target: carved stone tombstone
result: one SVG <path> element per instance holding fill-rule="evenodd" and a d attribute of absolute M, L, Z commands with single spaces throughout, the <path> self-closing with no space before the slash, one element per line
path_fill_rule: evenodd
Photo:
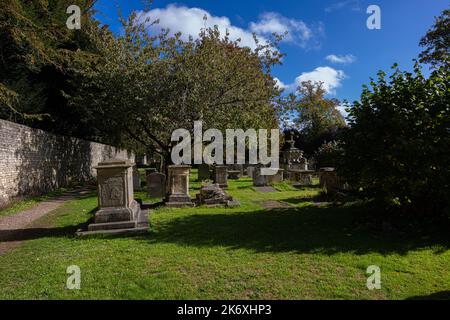
<path fill-rule="evenodd" d="M 189 182 L 190 166 L 186 165 L 173 165 L 168 167 L 168 175 L 166 200 L 165 205 L 169 207 L 176 207 L 193 206 L 194 204 L 191 200 L 189 194 Z"/>
<path fill-rule="evenodd" d="M 200 164 L 198 168 L 198 181 L 202 181 L 209 180 L 210 178 L 210 166 L 207 164 Z"/>
<path fill-rule="evenodd" d="M 133 169 L 134 163 L 128 160 L 114 159 L 99 163 L 97 167 L 98 192 L 99 209 L 95 214 L 95 218 L 94 223 L 88 226 L 88 232 L 99 232 L 109 230 L 114 230 L 124 232 L 131 230 L 143 231 L 148 229 L 147 210 L 142 210 L 138 202 L 134 199 L 133 184 Z"/>
<path fill-rule="evenodd" d="M 227 166 L 220 165 L 216 165 L 214 169 L 214 183 L 219 185 L 221 189 L 222 188 L 224 189 L 228 188 L 228 170 Z"/>
<path fill-rule="evenodd" d="M 147 186 L 148 196 L 151 198 L 165 198 L 166 178 L 165 174 L 154 172 L 150 173 L 147 177 Z"/>

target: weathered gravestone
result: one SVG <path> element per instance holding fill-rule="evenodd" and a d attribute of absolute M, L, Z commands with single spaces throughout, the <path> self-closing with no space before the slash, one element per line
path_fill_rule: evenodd
<path fill-rule="evenodd" d="M 148 196 L 151 198 L 164 198 L 166 193 L 165 191 L 166 185 L 166 178 L 165 174 L 154 172 L 150 173 L 147 177 L 147 186 Z"/>
<path fill-rule="evenodd" d="M 275 184 L 280 183 L 284 181 L 284 170 L 282 169 L 278 169 L 277 173 L 274 175 L 268 176 L 268 183 L 271 184 Z"/>
<path fill-rule="evenodd" d="M 234 164 L 230 165 L 227 165 L 228 169 L 229 177 L 231 179 L 230 174 L 231 172 L 234 180 L 237 176 L 237 180 L 238 179 L 244 175 L 244 166 L 241 164 Z"/>
<path fill-rule="evenodd" d="M 204 185 L 196 196 L 197 204 L 199 205 L 214 206 L 223 206 L 232 207 L 239 206 L 239 203 L 230 196 L 223 191 L 218 184 L 210 184 L 208 185 Z"/>
<path fill-rule="evenodd" d="M 191 200 L 189 194 L 189 182 L 190 166 L 186 165 L 173 165 L 168 167 L 168 189 L 167 191 L 165 205 L 169 207 L 176 207 L 193 206 L 194 204 Z"/>
<path fill-rule="evenodd" d="M 139 171 L 136 165 L 134 165 L 132 170 L 133 174 L 133 186 L 134 190 L 140 190 L 141 188 L 141 179 Z"/>
<path fill-rule="evenodd" d="M 253 173 L 255 169 L 255 167 L 253 166 L 248 166 L 246 170 L 247 176 L 252 177 L 253 177 Z"/>
<path fill-rule="evenodd" d="M 228 188 L 228 177 L 227 166 L 216 165 L 214 169 L 214 183 L 219 185 L 221 189 L 222 188 L 224 189 Z"/>
<path fill-rule="evenodd" d="M 240 177 L 240 171 L 236 170 L 229 170 L 228 173 L 228 178 L 231 180 L 238 180 Z"/>
<path fill-rule="evenodd" d="M 200 164 L 198 168 L 198 181 L 202 181 L 209 180 L 210 178 L 210 166 L 207 164 Z"/>
<path fill-rule="evenodd" d="M 342 190 L 345 190 L 345 183 L 343 179 L 337 175 L 335 168 L 330 167 L 320 168 L 320 183 L 319 181 L 320 186 L 326 190 L 326 192 L 332 194 Z"/>
<path fill-rule="evenodd" d="M 259 167 L 255 167 L 253 171 L 253 184 L 255 187 L 259 187 L 268 186 L 268 179 L 266 175 L 262 175 L 261 169 L 263 168 Z"/>
<path fill-rule="evenodd" d="M 128 160 L 115 159 L 99 163 L 95 169 L 97 170 L 99 210 L 95 214 L 94 223 L 88 226 L 88 232 L 78 232 L 79 236 L 92 233 L 130 233 L 147 231 L 148 227 L 148 214 L 147 210 L 142 210 L 138 202 L 134 199 L 133 184 L 133 168 L 134 164 Z"/>

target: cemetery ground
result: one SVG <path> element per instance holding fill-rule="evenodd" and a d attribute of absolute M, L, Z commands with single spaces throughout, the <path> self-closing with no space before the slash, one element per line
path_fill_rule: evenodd
<path fill-rule="evenodd" d="M 278 193 L 262 193 L 254 191 L 250 177 L 229 181 L 228 193 L 242 204 L 239 208 L 198 208 L 170 209 L 163 207 L 152 210 L 150 217 L 150 232 L 146 235 L 130 237 L 104 237 L 100 236 L 80 238 L 74 236 L 76 230 L 87 224 L 97 206 L 97 197 L 95 191 L 67 203 L 34 222 L 20 246 L 0 255 L 0 299 L 381 299 L 450 298 L 450 255 L 448 238 L 441 234 L 408 236 L 402 233 L 378 231 L 358 222 L 367 210 L 362 203 L 335 204 L 329 203 L 312 203 L 321 190 L 316 186 L 298 190 L 287 184 L 277 185 Z M 70 264 L 81 267 L 81 290 L 66 289 L 67 268 Z M 366 268 L 374 264 L 381 268 L 381 290 L 368 290 Z M 194 170 L 191 179 L 191 197 L 197 193 L 200 187 Z M 136 192 L 136 197 L 142 197 L 146 201 L 144 192 Z M 11 208 L 6 214 L 15 214 Z"/>

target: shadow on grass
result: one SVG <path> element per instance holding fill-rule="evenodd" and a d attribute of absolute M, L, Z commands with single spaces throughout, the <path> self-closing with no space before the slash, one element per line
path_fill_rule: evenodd
<path fill-rule="evenodd" d="M 405 299 L 408 300 L 450 300 L 450 291 L 443 291 L 439 292 L 424 296 L 415 296 Z"/>
<path fill-rule="evenodd" d="M 254 250 L 258 252 L 285 252 L 330 254 L 349 252 L 357 254 L 375 253 L 386 254 L 392 253 L 405 254 L 410 250 L 433 246 L 436 254 L 442 253 L 449 249 L 448 239 L 443 235 L 441 239 L 436 233 L 433 238 L 424 238 L 420 236 L 409 236 L 396 233 L 385 233 L 365 230 L 356 226 L 354 222 L 361 213 L 361 208 L 326 207 L 326 208 L 310 207 L 264 210 L 252 212 L 223 214 L 199 214 L 182 217 L 158 223 L 148 236 L 144 236 L 136 239 L 142 241 L 174 243 L 191 246 L 202 247 L 224 246 L 233 249 L 245 248 Z"/>
<path fill-rule="evenodd" d="M 365 254 L 370 253 L 391 254 L 389 253 L 405 254 L 411 250 L 433 247 L 435 254 L 443 253 L 450 249 L 450 244 L 448 240 L 448 233 L 438 232 L 430 233 L 426 236 L 417 234 L 413 236 L 394 232 L 386 233 L 369 230 L 356 223 L 365 212 L 365 208 L 361 206 L 337 207 L 338 206 L 321 207 L 307 206 L 307 207 L 261 210 L 250 212 L 237 212 L 210 214 L 194 214 L 158 221 L 151 223 L 151 229 L 148 235 L 135 237 L 135 241 L 144 241 L 150 244 L 157 243 L 173 243 L 185 246 L 206 247 L 222 246 L 232 249 L 249 249 L 259 252 L 281 252 L 334 254 L 343 253 Z M 35 228 L 3 232 L 0 236 L 0 241 L 13 241 L 33 239 L 44 237 L 72 237 L 77 229 L 85 229 L 89 221 L 81 224 L 63 227 Z"/>

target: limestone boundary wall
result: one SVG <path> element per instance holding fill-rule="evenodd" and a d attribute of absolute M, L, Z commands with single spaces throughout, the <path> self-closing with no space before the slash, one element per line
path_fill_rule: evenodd
<path fill-rule="evenodd" d="M 112 158 L 127 159 L 135 161 L 135 156 L 133 152 L 98 143 L 83 140 L 71 137 L 55 135 L 44 131 L 0 119 L 0 208 L 5 206 L 16 198 L 39 195 L 57 188 L 64 187 L 76 182 L 82 183 L 90 181 L 95 178 L 96 173 L 94 167 L 100 162 Z"/>

